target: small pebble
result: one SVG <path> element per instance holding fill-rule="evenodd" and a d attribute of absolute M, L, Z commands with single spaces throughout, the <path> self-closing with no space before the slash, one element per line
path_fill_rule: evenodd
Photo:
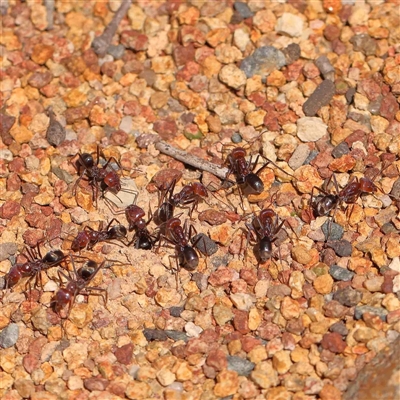
<path fill-rule="evenodd" d="M 278 20 L 276 26 L 276 32 L 287 35 L 291 37 L 296 37 L 300 36 L 303 32 L 303 19 L 295 14 L 285 12 Z"/>
<path fill-rule="evenodd" d="M 240 69 L 245 72 L 248 79 L 255 75 L 260 75 L 264 80 L 273 70 L 278 70 L 286 64 L 286 60 L 284 54 L 279 50 L 272 46 L 262 46 L 254 51 L 254 52 L 251 56 L 247 57 L 241 62 Z"/>
<path fill-rule="evenodd" d="M 209 223 L 211 225 L 215 226 L 224 224 L 227 220 L 227 216 L 225 212 L 223 212 L 216 210 L 212 209 L 208 209 L 199 213 L 198 218 L 200 221 L 204 221 Z"/>
<path fill-rule="evenodd" d="M 345 336 L 348 334 L 348 330 L 344 322 L 343 321 L 339 321 L 330 326 L 329 330 L 332 332 L 334 332 L 338 333 L 343 336 Z"/>
<path fill-rule="evenodd" d="M 289 65 L 293 63 L 299 59 L 300 57 L 301 51 L 300 46 L 296 43 L 290 43 L 283 51 L 283 52 L 286 58 L 286 62 L 288 66 Z"/>
<path fill-rule="evenodd" d="M 343 237 L 344 231 L 344 229 L 339 225 L 329 219 L 322 225 L 322 227 L 321 228 L 325 236 L 325 239 L 331 241 L 335 241 L 339 240 Z"/>
<path fill-rule="evenodd" d="M 12 161 L 13 159 L 13 155 L 11 151 L 7 149 L 1 149 L 0 152 L 0 159 L 8 161 Z"/>
<path fill-rule="evenodd" d="M 352 253 L 352 247 L 351 243 L 346 240 L 340 240 L 336 241 L 328 241 L 326 245 L 334 250 L 336 255 L 340 257 L 349 257 Z"/>
<path fill-rule="evenodd" d="M 12 255 L 16 254 L 18 248 L 16 244 L 11 242 L 7 242 L 5 243 L 1 243 L 0 246 L 0 261 L 3 261 L 7 259 Z"/>
<path fill-rule="evenodd" d="M 154 340 L 158 341 L 162 341 L 167 340 L 168 337 L 165 331 L 156 329 L 144 329 L 143 334 L 145 337 L 147 341 L 154 341 Z"/>
<path fill-rule="evenodd" d="M 175 307 L 170 307 L 169 312 L 170 310 L 170 315 L 174 317 L 180 317 L 181 314 L 184 309 L 183 307 L 173 306 Z"/>
<path fill-rule="evenodd" d="M 315 142 L 322 138 L 322 137 L 326 135 L 327 131 L 327 124 L 323 123 L 321 119 L 316 117 L 304 117 L 297 120 L 297 136 L 301 141 L 306 142 Z"/>
<path fill-rule="evenodd" d="M 349 147 L 346 142 L 343 142 L 338 145 L 332 150 L 332 156 L 335 158 L 339 158 L 343 156 L 344 155 L 348 154 L 350 150 Z"/>
<path fill-rule="evenodd" d="M 231 138 L 231 141 L 236 144 L 237 143 L 238 143 L 242 142 L 242 138 L 240 134 L 238 133 L 234 133 Z"/>
<path fill-rule="evenodd" d="M 333 299 L 339 302 L 339 303 L 348 307 L 352 307 L 357 305 L 361 300 L 362 298 L 362 294 L 361 292 L 356 290 L 351 287 L 345 287 L 347 288 L 337 290 L 334 294 Z"/>
<path fill-rule="evenodd" d="M 348 270 L 337 265 L 332 265 L 329 270 L 330 275 L 335 279 L 339 281 L 350 281 L 353 277 L 355 275 L 354 272 Z"/>
<path fill-rule="evenodd" d="M 304 164 L 304 163 L 309 156 L 311 152 L 309 146 L 306 144 L 299 144 L 298 146 L 292 155 L 288 162 L 289 166 L 294 170 L 295 170 Z"/>
<path fill-rule="evenodd" d="M 246 3 L 242 2 L 237 2 L 237 0 L 234 4 L 234 6 L 235 10 L 239 13 L 242 18 L 245 19 L 253 17 L 254 14 Z"/>
<path fill-rule="evenodd" d="M 322 55 L 315 60 L 315 64 L 318 68 L 325 79 L 329 79 L 333 81 L 335 76 L 335 70 L 334 68 L 327 57 L 328 56 Z"/>
<path fill-rule="evenodd" d="M 361 319 L 364 313 L 368 313 L 373 314 L 379 316 L 382 321 L 386 322 L 386 319 L 388 312 L 386 309 L 380 307 L 376 307 L 365 305 L 361 306 L 357 306 L 355 307 L 354 318 L 358 320 Z"/>
<path fill-rule="evenodd" d="M 107 49 L 107 53 L 112 56 L 113 56 L 114 59 L 121 59 L 125 51 L 125 47 L 124 46 L 120 44 L 121 45 L 110 45 Z"/>
<path fill-rule="evenodd" d="M 228 366 L 227 365 L 228 370 L 236 371 L 238 375 L 248 377 L 255 367 L 254 363 L 240 357 L 236 356 L 227 356 Z"/>
<path fill-rule="evenodd" d="M 303 165 L 308 165 L 318 156 L 319 152 L 316 150 L 312 150 L 309 155 L 304 162 Z"/>
<path fill-rule="evenodd" d="M 399 200 L 400 198 L 400 178 L 396 180 L 393 186 L 390 195 L 397 200 Z"/>
<path fill-rule="evenodd" d="M 350 105 L 353 101 L 354 96 L 356 92 L 356 89 L 354 88 L 349 88 L 346 93 L 345 96 L 348 104 Z"/>
<path fill-rule="evenodd" d="M 46 132 L 46 139 L 48 143 L 54 146 L 58 146 L 65 141 L 66 137 L 66 132 L 64 127 L 56 120 L 55 115 L 50 107 L 47 111 L 48 115 L 50 119 L 49 125 Z"/>
<path fill-rule="evenodd" d="M 202 253 L 208 256 L 212 255 L 218 251 L 218 245 L 204 233 L 200 233 L 195 236 L 191 239 L 192 244 L 195 243 L 197 244 L 194 247 L 200 251 Z"/>
<path fill-rule="evenodd" d="M 335 85 L 329 78 L 320 83 L 315 90 L 303 105 L 303 110 L 305 115 L 309 117 L 313 117 L 321 108 L 329 104 L 336 91 Z"/>
<path fill-rule="evenodd" d="M 16 323 L 11 323 L 5 328 L 0 332 L 0 347 L 5 348 L 9 348 L 15 345 L 19 337 L 19 327 Z"/>
<path fill-rule="evenodd" d="M 171 330 L 166 330 L 165 332 L 167 336 L 171 339 L 175 341 L 181 341 L 179 340 L 185 341 L 185 342 L 189 340 L 189 338 L 187 334 L 183 332 L 179 331 Z"/>

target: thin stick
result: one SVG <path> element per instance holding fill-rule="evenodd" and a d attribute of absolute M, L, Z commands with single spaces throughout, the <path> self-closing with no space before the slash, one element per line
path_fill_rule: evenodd
<path fill-rule="evenodd" d="M 118 26 L 126 14 L 131 5 L 132 0 L 123 0 L 119 8 L 112 19 L 109 25 L 105 29 L 102 35 L 99 36 L 94 39 L 91 46 L 94 49 L 95 53 L 101 57 L 104 57 L 115 33 L 116 33 Z"/>
<path fill-rule="evenodd" d="M 200 170 L 208 172 L 216 176 L 221 179 L 225 179 L 228 172 L 228 169 L 202 159 L 194 155 L 188 153 L 182 150 L 175 148 L 164 141 L 160 141 L 155 144 L 155 148 L 161 152 L 174 158 L 186 164 L 188 164 Z"/>

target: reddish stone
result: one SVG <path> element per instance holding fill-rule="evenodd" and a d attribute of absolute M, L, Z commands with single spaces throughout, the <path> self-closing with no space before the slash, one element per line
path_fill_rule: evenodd
<path fill-rule="evenodd" d="M 124 109 L 123 111 L 125 115 L 137 116 L 141 115 L 142 107 L 139 103 L 138 101 L 132 100 L 131 101 L 127 101 L 124 105 Z"/>
<path fill-rule="evenodd" d="M 75 76 L 70 72 L 66 72 L 66 73 L 60 76 L 60 84 L 65 87 L 68 88 L 78 88 L 81 83 L 79 78 Z"/>
<path fill-rule="evenodd" d="M 93 377 L 84 380 L 84 386 L 87 390 L 92 391 L 104 391 L 108 386 L 110 382 L 108 380 L 101 378 L 97 377 Z"/>
<path fill-rule="evenodd" d="M 206 38 L 204 33 L 198 28 L 194 26 L 186 25 L 185 25 L 181 27 L 180 31 L 180 35 L 181 41 L 184 46 L 193 45 L 196 47 L 202 46 L 205 44 Z"/>
<path fill-rule="evenodd" d="M 287 81 L 295 81 L 299 80 L 302 74 L 302 72 L 304 61 L 302 60 L 298 60 L 293 63 L 287 66 L 285 70 L 283 70 L 284 75 Z"/>
<path fill-rule="evenodd" d="M 120 42 L 127 48 L 137 51 L 143 51 L 147 49 L 148 45 L 148 37 L 138 31 L 132 30 L 126 30 L 121 33 L 120 38 Z"/>
<path fill-rule="evenodd" d="M 383 97 L 382 100 L 380 110 L 380 115 L 385 118 L 391 121 L 394 119 L 396 114 L 399 110 L 399 105 L 395 97 L 392 93 L 389 93 L 389 94 Z"/>
<path fill-rule="evenodd" d="M 251 351 L 254 348 L 260 345 L 262 345 L 262 341 L 259 339 L 255 338 L 251 336 L 245 336 L 241 338 L 242 350 L 246 352 L 247 353 Z"/>
<path fill-rule="evenodd" d="M 215 379 L 215 378 L 217 375 L 217 371 L 213 367 L 206 364 L 205 363 L 202 367 L 203 372 L 206 378 L 211 379 Z"/>
<path fill-rule="evenodd" d="M 67 57 L 62 60 L 62 64 L 75 76 L 79 76 L 80 75 L 84 72 L 87 67 L 85 62 L 81 56 L 76 55 L 74 56 Z"/>
<path fill-rule="evenodd" d="M 186 356 L 190 356 L 189 355 L 198 353 L 207 354 L 209 350 L 209 345 L 205 342 L 198 338 L 194 338 L 189 340 L 186 345 L 185 352 Z"/>
<path fill-rule="evenodd" d="M 44 95 L 45 97 L 50 98 L 55 97 L 58 93 L 59 89 L 59 85 L 57 84 L 50 84 L 46 85 L 40 89 L 40 93 Z"/>
<path fill-rule="evenodd" d="M 0 113 L 0 135 L 5 145 L 9 145 L 12 143 L 13 139 L 9 132 L 14 124 L 16 119 L 14 116 L 10 116 L 2 113 Z"/>
<path fill-rule="evenodd" d="M 329 168 L 331 171 L 338 172 L 345 172 L 349 171 L 353 169 L 356 163 L 356 161 L 350 154 L 346 154 L 341 157 L 334 160 L 329 164 Z"/>
<path fill-rule="evenodd" d="M 182 345 L 175 346 L 171 348 L 171 352 L 174 356 L 178 358 L 183 359 L 186 357 L 186 346 L 182 344 Z"/>
<path fill-rule="evenodd" d="M 328 350 L 334 353 L 341 353 L 345 350 L 346 346 L 346 344 L 342 337 L 339 333 L 333 332 L 331 333 L 326 333 L 323 337 L 321 344 L 323 348 Z"/>
<path fill-rule="evenodd" d="M 387 294 L 388 293 L 393 293 L 393 283 L 394 275 L 390 273 L 385 273 L 384 276 L 384 281 L 381 287 L 382 292 Z M 393 272 L 395 272 L 394 270 Z"/>
<path fill-rule="evenodd" d="M 10 173 L 7 179 L 7 183 L 6 185 L 7 191 L 17 191 L 20 189 L 21 185 L 21 181 L 17 173 Z"/>
<path fill-rule="evenodd" d="M 221 286 L 230 282 L 234 279 L 235 275 L 235 271 L 233 269 L 226 267 L 219 267 L 218 270 L 212 273 L 211 274 L 208 280 L 208 283 L 213 286 Z"/>
<path fill-rule="evenodd" d="M 373 101 L 378 99 L 378 98 L 381 94 L 381 88 L 379 84 L 372 78 L 369 78 L 361 80 L 359 84 L 362 91 L 367 97 L 370 101 Z"/>
<path fill-rule="evenodd" d="M 117 359 L 117 361 L 121 363 L 126 365 L 130 363 L 132 359 L 133 351 L 134 348 L 133 343 L 129 343 L 125 345 L 118 348 L 114 353 Z"/>
<path fill-rule="evenodd" d="M 214 226 L 223 224 L 227 221 L 227 217 L 225 213 L 225 212 L 212 209 L 209 209 L 202 212 L 198 215 L 198 220 L 208 222 L 209 224 Z"/>
<path fill-rule="evenodd" d="M 15 201 L 11 200 L 7 200 L 0 208 L 0 217 L 6 219 L 10 219 L 14 216 L 18 215 L 20 211 L 21 207 L 19 203 Z"/>
<path fill-rule="evenodd" d="M 122 130 L 117 130 L 112 133 L 110 138 L 111 144 L 122 146 L 126 144 L 129 138 L 129 135 L 125 132 Z"/>
<path fill-rule="evenodd" d="M 342 305 L 337 301 L 336 300 L 332 300 L 324 305 L 323 307 L 325 316 L 333 318 L 340 318 L 346 315 L 348 308 Z"/>
<path fill-rule="evenodd" d="M 281 332 L 279 327 L 275 324 L 270 322 L 262 321 L 257 330 L 258 334 L 259 337 L 266 340 L 271 340 L 274 338 L 279 337 L 281 336 Z"/>
<path fill-rule="evenodd" d="M 296 343 L 295 339 L 291 333 L 285 332 L 282 335 L 282 342 L 284 349 L 290 350 L 294 350 Z"/>
<path fill-rule="evenodd" d="M 222 350 L 216 349 L 210 351 L 206 360 L 206 364 L 209 366 L 214 368 L 215 370 L 220 371 L 226 368 L 227 366 L 227 360 L 226 355 Z"/>
<path fill-rule="evenodd" d="M 25 369 L 28 373 L 32 373 L 34 370 L 39 368 L 40 364 L 40 359 L 34 355 L 32 354 L 26 354 L 28 355 L 24 356 L 22 363 Z"/>
<path fill-rule="evenodd" d="M 100 69 L 101 73 L 111 78 L 114 76 L 118 69 L 118 68 L 117 64 L 111 61 L 108 61 L 103 63 Z"/>
<path fill-rule="evenodd" d="M 271 103 L 265 102 L 262 107 L 267 113 L 264 118 L 264 124 L 269 130 L 274 131 L 279 131 L 280 129 L 279 122 L 278 124 L 278 119 L 279 115 L 272 105 Z"/>
<path fill-rule="evenodd" d="M 72 124 L 78 121 L 88 118 L 89 116 L 90 111 L 91 107 L 87 106 L 81 106 L 73 108 L 75 107 L 68 108 L 65 112 L 65 116 L 67 124 Z M 66 143 L 65 141 L 64 144 Z"/>
<path fill-rule="evenodd" d="M 209 328 L 202 332 L 200 336 L 201 340 L 205 342 L 210 344 L 214 343 L 218 343 L 217 342 L 219 338 L 219 333 L 214 330 L 216 329 L 212 328 Z"/>
<path fill-rule="evenodd" d="M 122 68 L 122 73 L 125 74 L 130 73 L 139 74 L 143 72 L 144 68 L 143 63 L 136 59 L 133 59 L 126 62 L 125 63 Z"/>
<path fill-rule="evenodd" d="M 31 247 L 35 247 L 39 242 L 43 240 L 44 236 L 43 231 L 36 229 L 32 229 L 28 228 L 24 233 L 22 236 L 26 244 Z"/>
<path fill-rule="evenodd" d="M 255 93 L 251 93 L 248 97 L 249 100 L 257 106 L 255 107 L 261 107 L 266 101 L 266 94 L 262 92 L 253 92 Z"/>
<path fill-rule="evenodd" d="M 62 221 L 54 216 L 49 220 L 49 222 L 46 231 L 46 237 L 50 239 L 60 237 L 62 228 Z"/>
<path fill-rule="evenodd" d="M 289 332 L 299 336 L 303 334 L 305 327 L 304 329 L 303 321 L 300 317 L 299 319 L 293 319 L 288 321 L 286 326 L 286 330 Z"/>
<path fill-rule="evenodd" d="M 189 45 L 185 46 L 178 45 L 174 47 L 173 52 L 173 56 L 175 63 L 177 67 L 186 65 L 185 66 L 184 70 L 185 69 L 187 64 L 190 64 L 190 62 L 194 61 L 195 57 L 195 51 L 196 51 L 194 46 L 191 42 Z"/>
<path fill-rule="evenodd" d="M 339 55 L 345 54 L 347 51 L 346 45 L 341 41 L 338 39 L 336 39 L 332 41 L 332 51 Z"/>
<path fill-rule="evenodd" d="M 244 280 L 248 285 L 254 286 L 258 281 L 257 273 L 255 270 L 251 269 L 242 269 L 240 272 L 240 278 Z"/>
<path fill-rule="evenodd" d="M 28 80 L 29 85 L 30 85 L 35 88 L 41 88 L 45 86 L 50 83 L 53 78 L 53 74 L 49 71 L 47 71 L 41 72 L 37 71 L 32 74 Z"/>
<path fill-rule="evenodd" d="M 125 396 L 125 391 L 127 386 L 128 385 L 121 382 L 112 382 L 108 385 L 107 390 L 107 391 L 121 398 L 124 398 Z"/>
<path fill-rule="evenodd" d="M 233 309 L 234 316 L 233 323 L 235 329 L 239 332 L 243 334 L 247 334 L 250 330 L 248 326 L 248 313 L 245 311 Z"/>
<path fill-rule="evenodd" d="M 155 174 L 152 179 L 151 182 L 155 184 L 156 187 L 160 190 L 167 189 L 172 183 L 174 181 L 178 182 L 181 178 L 182 176 L 182 172 L 176 169 L 163 169 Z"/>
<path fill-rule="evenodd" d="M 174 119 L 170 117 L 166 117 L 159 120 L 154 123 L 153 128 L 160 136 L 163 140 L 168 140 L 173 138 L 177 136 L 177 125 Z"/>
<path fill-rule="evenodd" d="M 332 41 L 339 38 L 341 31 L 339 27 L 335 25 L 327 25 L 324 30 L 323 33 L 327 41 Z"/>
<path fill-rule="evenodd" d="M 34 212 L 30 213 L 25 216 L 25 221 L 30 225 L 28 226 L 36 228 L 41 229 L 45 229 L 48 222 L 46 217 L 45 219 L 39 210 Z M 35 205 L 32 206 L 40 209 L 40 207 L 35 207 Z"/>

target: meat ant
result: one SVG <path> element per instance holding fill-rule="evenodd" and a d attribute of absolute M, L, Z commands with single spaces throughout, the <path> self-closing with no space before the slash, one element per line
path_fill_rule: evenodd
<path fill-rule="evenodd" d="M 132 243 L 136 244 L 133 246 L 138 249 L 149 250 L 153 247 L 157 239 L 157 238 L 151 235 L 146 226 L 152 221 L 152 215 L 147 222 L 142 218 L 146 215 L 145 214 L 144 210 L 140 207 L 134 204 L 132 204 L 125 209 L 126 218 L 129 224 L 129 231 L 136 229 L 135 234 L 131 242 L 127 243 L 129 247 Z"/>
<path fill-rule="evenodd" d="M 160 223 L 164 223 L 173 217 L 175 207 L 184 207 L 188 205 L 193 204 L 189 211 L 189 217 L 191 217 L 193 212 L 197 207 L 200 201 L 208 196 L 208 190 L 201 182 L 192 182 L 184 186 L 179 193 L 173 194 L 177 180 L 175 178 L 166 189 L 159 189 L 162 193 L 159 200 L 159 206 L 157 212 L 157 218 Z"/>
<path fill-rule="evenodd" d="M 35 279 L 34 287 L 37 287 L 40 281 L 40 286 L 43 286 L 41 272 L 50 268 L 61 264 L 66 257 L 61 250 L 52 250 L 46 253 L 44 257 L 42 256 L 39 244 L 37 246 L 37 250 L 26 248 L 26 254 L 23 254 L 28 261 L 24 263 L 20 263 L 13 265 L 5 277 L 5 289 L 13 287 L 23 278 L 27 277 L 29 278 L 26 284 L 26 288 L 32 280 Z"/>
<path fill-rule="evenodd" d="M 332 179 L 334 183 L 335 194 L 329 193 L 325 190 L 314 186 L 311 194 L 309 206 L 312 211 L 315 218 L 328 215 L 333 211 L 332 219 L 333 218 L 339 205 L 344 203 L 348 205 L 354 205 L 363 194 L 373 194 L 380 190 L 378 186 L 373 181 L 381 172 L 389 166 L 384 167 L 373 178 L 363 177 L 362 178 L 352 177 L 342 190 L 340 190 L 337 181 L 336 177 L 333 173 L 327 183 L 328 187 Z M 318 190 L 321 194 L 314 202 L 314 189 Z M 327 240 L 329 237 L 329 232 L 328 234 Z"/>
<path fill-rule="evenodd" d="M 84 230 L 78 233 L 78 234 L 71 244 L 71 250 L 75 252 L 82 250 L 86 248 L 90 250 L 99 242 L 112 240 L 116 238 L 120 240 L 127 237 L 127 230 L 122 224 L 114 225 L 112 228 L 111 225 L 114 221 L 118 222 L 114 217 L 107 226 L 105 230 L 102 230 L 103 221 L 100 226 L 101 227 L 97 231 L 87 226 L 85 226 Z"/>
<path fill-rule="evenodd" d="M 181 266 L 191 272 L 197 268 L 199 263 L 199 256 L 194 248 L 202 237 L 200 237 L 193 241 L 192 245 L 189 244 L 192 236 L 192 230 L 197 233 L 195 229 L 191 224 L 188 229 L 187 220 L 182 228 L 181 220 L 175 217 L 168 220 L 165 224 L 165 234 L 160 235 L 163 239 L 175 246 L 175 256 L 170 256 L 176 258 L 177 267 L 176 283 L 178 287 L 178 274 Z"/>
<path fill-rule="evenodd" d="M 107 302 L 107 291 L 102 288 L 88 286 L 95 277 L 99 271 L 104 266 L 105 261 L 99 264 L 92 260 L 87 260 L 82 267 L 77 270 L 75 265 L 74 256 L 69 255 L 71 263 L 73 267 L 73 272 L 72 276 L 69 270 L 67 276 L 63 271 L 59 270 L 58 273 L 61 283 L 63 278 L 67 279 L 68 283 L 64 288 L 60 288 L 56 293 L 51 304 L 55 312 L 59 313 L 64 307 L 68 306 L 66 318 L 69 317 L 75 298 L 80 294 L 85 295 L 96 294 L 102 297 L 105 305 Z M 105 296 L 101 293 L 90 293 L 93 291 L 105 292 Z"/>
<path fill-rule="evenodd" d="M 278 216 L 274 210 L 268 208 L 261 210 L 258 216 L 254 216 L 251 224 L 245 223 L 248 233 L 248 240 L 254 244 L 258 256 L 261 262 L 265 262 L 272 258 L 272 244 L 278 239 L 277 235 L 282 228 L 285 221 L 279 222 Z"/>
<path fill-rule="evenodd" d="M 119 169 L 122 169 L 120 164 L 114 157 L 106 158 L 99 146 L 97 146 L 97 158 L 95 163 L 93 155 L 92 154 L 86 153 L 79 153 L 77 161 L 74 165 L 80 175 L 73 187 L 73 195 L 75 195 L 77 186 L 82 179 L 86 177 L 92 189 L 92 195 L 93 201 L 96 201 L 96 205 L 97 207 L 98 191 L 100 190 L 103 196 L 108 192 L 117 195 L 121 190 L 137 194 L 136 192 L 126 189 L 122 189 L 121 178 L 111 165 L 112 161 L 118 165 Z M 99 167 L 101 158 L 105 159 L 105 164 Z"/>

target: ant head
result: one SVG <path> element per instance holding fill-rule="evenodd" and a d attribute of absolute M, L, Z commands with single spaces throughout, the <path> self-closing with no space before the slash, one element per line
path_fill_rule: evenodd
<path fill-rule="evenodd" d="M 140 207 L 134 204 L 130 204 L 125 210 L 125 214 L 127 219 L 129 223 L 134 223 L 134 224 L 145 216 L 145 214 L 144 210 Z"/>
<path fill-rule="evenodd" d="M 93 167 L 94 167 L 94 160 L 92 155 L 88 153 L 84 153 L 79 155 L 79 160 L 78 160 L 83 167 L 89 169 Z"/>
<path fill-rule="evenodd" d="M 378 187 L 368 178 L 364 178 L 364 177 L 360 179 L 360 188 L 362 192 L 369 193 L 375 193 L 378 189 Z"/>

